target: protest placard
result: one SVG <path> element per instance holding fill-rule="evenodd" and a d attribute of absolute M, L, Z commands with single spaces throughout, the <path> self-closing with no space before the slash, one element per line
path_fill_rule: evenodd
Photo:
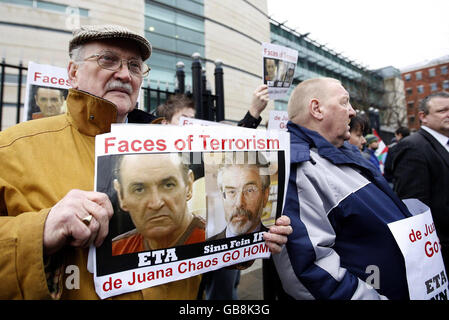
<path fill-rule="evenodd" d="M 294 76 L 299 52 L 293 49 L 269 43 L 262 43 L 263 70 L 264 78 L 264 84 L 268 85 L 268 91 L 270 99 L 277 99 L 285 97 L 292 83 Z"/>
<path fill-rule="evenodd" d="M 409 289 L 409 295 L 411 300 L 427 300 L 431 299 L 440 300 L 448 300 L 448 286 L 447 275 L 441 253 L 441 245 L 435 230 L 435 225 L 433 221 L 430 209 L 422 203 L 415 199 L 405 201 L 410 211 L 416 214 L 409 218 L 397 221 L 388 225 L 404 257 L 406 268 L 407 281 Z"/>
<path fill-rule="evenodd" d="M 64 113 L 66 110 L 66 104 L 65 100 L 67 96 L 68 90 L 71 87 L 68 78 L 67 69 L 49 65 L 39 64 L 29 61 L 28 68 L 26 90 L 22 121 L 52 116 Z"/>
<path fill-rule="evenodd" d="M 267 129 L 272 130 L 282 130 L 286 131 L 287 129 L 288 115 L 287 111 L 273 110 L 271 110 L 270 113 Z"/>
<path fill-rule="evenodd" d="M 211 121 L 193 118 L 182 116 L 179 119 L 179 124 L 180 126 L 191 125 L 213 126 L 218 125 L 227 125 L 219 122 L 217 122 Z"/>
<path fill-rule="evenodd" d="M 191 125 L 183 126 L 139 125 L 113 125 L 110 133 L 96 136 L 96 161 L 95 190 L 109 195 L 114 208 L 114 214 L 110 222 L 109 234 L 100 248 L 92 248 L 89 257 L 89 269 L 93 271 L 96 291 L 100 298 L 104 298 L 194 276 L 209 271 L 258 258 L 267 258 L 270 254 L 262 235 L 282 212 L 288 175 L 289 137 L 286 132 L 257 130 L 224 126 L 203 126 Z"/>

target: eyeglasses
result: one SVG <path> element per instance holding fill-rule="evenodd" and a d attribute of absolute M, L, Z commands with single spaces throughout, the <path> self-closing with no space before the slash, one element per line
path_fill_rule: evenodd
<path fill-rule="evenodd" d="M 116 71 L 121 69 L 123 65 L 123 61 L 125 61 L 127 65 L 128 69 L 132 75 L 139 77 L 143 77 L 147 76 L 151 68 L 140 60 L 136 59 L 122 59 L 117 55 L 113 53 L 109 52 L 105 52 L 103 53 L 95 54 L 88 57 L 83 60 L 85 61 L 94 58 L 96 58 L 97 63 L 101 68 L 113 71 Z"/>
<path fill-rule="evenodd" d="M 226 188 L 224 192 L 223 193 L 223 198 L 228 201 L 234 201 L 237 197 L 238 194 L 243 193 L 243 198 L 244 196 L 245 200 L 250 200 L 257 196 L 259 189 L 257 186 L 253 185 L 247 185 L 249 186 L 245 186 L 241 189 L 235 188 Z"/>

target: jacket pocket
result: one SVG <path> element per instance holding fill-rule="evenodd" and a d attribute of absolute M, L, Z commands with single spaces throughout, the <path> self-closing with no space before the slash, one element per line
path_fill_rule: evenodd
<path fill-rule="evenodd" d="M 23 299 L 18 280 L 16 264 L 16 257 L 17 239 L 12 238 L 0 240 L 0 299 Z"/>

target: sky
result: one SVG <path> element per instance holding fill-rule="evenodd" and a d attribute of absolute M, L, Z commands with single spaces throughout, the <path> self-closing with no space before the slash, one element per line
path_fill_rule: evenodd
<path fill-rule="evenodd" d="M 284 24 L 302 34 L 309 33 L 310 38 L 344 56 L 369 69 L 376 69 L 388 66 L 392 66 L 400 69 L 418 63 L 449 55 L 449 0 L 267 0 L 268 6 L 268 15 L 278 22 L 288 21 Z"/>

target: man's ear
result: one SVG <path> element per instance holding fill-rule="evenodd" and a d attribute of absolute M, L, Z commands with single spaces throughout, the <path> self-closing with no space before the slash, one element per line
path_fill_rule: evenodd
<path fill-rule="evenodd" d="M 123 202 L 123 198 L 122 195 L 121 186 L 118 180 L 116 179 L 114 179 L 113 184 L 113 186 L 117 194 L 119 205 L 122 210 L 127 211 L 128 211 L 126 206 Z"/>
<path fill-rule="evenodd" d="M 426 123 L 427 125 L 426 113 L 422 111 L 419 111 L 418 113 L 418 117 L 421 123 L 425 125 Z"/>
<path fill-rule="evenodd" d="M 312 117 L 318 120 L 322 120 L 324 116 L 322 111 L 322 106 L 319 100 L 314 98 L 310 100 L 309 105 L 309 111 Z"/>
<path fill-rule="evenodd" d="M 78 88 L 77 74 L 78 66 L 75 62 L 71 61 L 70 61 L 68 66 L 67 69 L 68 76 L 71 86 L 76 89 L 77 88 Z"/>
<path fill-rule="evenodd" d="M 192 198 L 193 188 L 194 178 L 194 174 L 192 170 L 189 170 L 188 175 L 186 190 L 186 201 L 188 201 Z"/>

